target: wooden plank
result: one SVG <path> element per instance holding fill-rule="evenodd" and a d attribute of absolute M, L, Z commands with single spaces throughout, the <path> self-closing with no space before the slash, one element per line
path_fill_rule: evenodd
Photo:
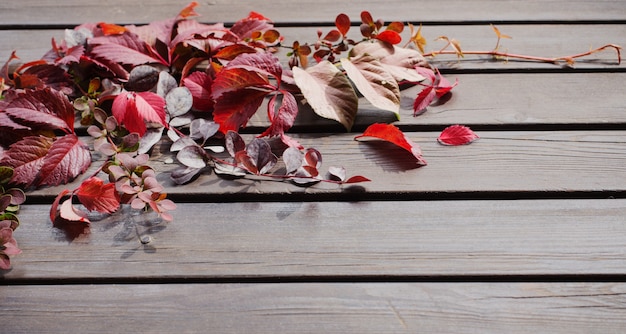
<path fill-rule="evenodd" d="M 338 13 L 346 13 L 355 21 L 359 21 L 359 15 L 362 10 L 369 10 L 373 16 L 387 20 L 438 22 L 490 22 L 513 21 L 529 22 L 572 21 L 622 21 L 626 19 L 626 4 L 621 1 L 608 0 L 600 1 L 580 1 L 574 2 L 563 0 L 512 1 L 480 0 L 469 1 L 457 0 L 446 1 L 428 0 L 416 2 L 397 0 L 390 0 L 383 2 L 371 0 L 361 1 L 357 7 L 352 3 L 327 0 L 307 1 L 277 0 L 260 2 L 249 0 L 213 0 L 202 2 L 196 11 L 201 15 L 201 19 L 210 22 L 222 21 L 233 22 L 246 16 L 251 10 L 262 13 L 278 23 L 289 23 L 308 24 L 312 22 L 333 22 Z M 5 25 L 16 25 L 31 24 L 40 25 L 79 24 L 85 21 L 124 23 L 141 23 L 173 17 L 190 2 L 185 0 L 173 1 L 169 0 L 135 1 L 110 0 L 105 2 L 92 0 L 25 0 L 18 2 L 3 1 L 0 5 L 0 22 Z"/>
<path fill-rule="evenodd" d="M 513 53 L 549 57 L 560 57 L 588 51 L 591 46 L 596 47 L 611 43 L 626 46 L 626 25 L 595 24 L 591 25 L 576 24 L 566 25 L 540 24 L 542 25 L 508 25 L 500 26 L 502 32 L 510 35 L 514 38 L 501 41 L 501 50 Z M 492 50 L 496 42 L 496 37 L 489 24 L 473 26 L 464 25 L 424 26 L 423 33 L 428 42 L 426 51 L 436 51 L 445 45 L 441 42 L 433 41 L 439 36 L 443 35 L 459 40 L 464 50 Z M 50 41 L 52 37 L 61 40 L 64 34 L 62 30 L 21 30 L 0 30 L 0 39 L 4 41 L 0 47 L 0 59 L 7 59 L 12 50 L 16 50 L 23 61 L 38 59 L 51 47 Z M 522 61 L 492 61 L 489 57 L 468 55 L 460 63 L 455 56 L 441 55 L 436 58 L 435 64 L 443 70 L 466 71 L 492 70 L 507 71 L 532 70 L 553 71 L 563 71 L 562 67 L 556 65 Z M 575 65 L 576 69 L 624 70 L 626 64 L 616 65 L 617 59 L 615 51 L 607 51 L 593 55 L 587 60 L 579 60 Z M 286 44 L 290 45 L 295 40 L 302 42 L 315 42 L 317 27 L 283 27 L 278 29 L 285 38 Z M 361 39 L 357 27 L 353 27 L 350 34 L 353 39 Z M 408 28 L 403 34 L 404 40 L 409 40 Z M 332 27 L 318 27 L 327 32 Z M 286 50 L 278 54 L 285 59 Z"/>
<path fill-rule="evenodd" d="M 20 214 L 22 225 L 14 232 L 23 254 L 13 257 L 13 270 L 3 273 L 3 284 L 54 280 L 122 282 L 132 281 L 177 282 L 193 279 L 214 281 L 258 279 L 276 281 L 284 279 L 315 280 L 331 278 L 343 281 L 354 279 L 385 279 L 455 277 L 557 276 L 626 275 L 626 199 L 581 200 L 322 202 L 179 203 L 172 224 L 159 223 L 152 214 L 133 216 L 128 211 L 103 219 L 95 218 L 88 232 L 73 239 L 68 237 L 73 230 L 52 228 L 48 215 L 49 205 L 25 205 Z M 139 238 L 152 240 L 143 246 Z"/>
<path fill-rule="evenodd" d="M 41 332 L 52 333 L 109 333 L 114 332 L 191 333 L 205 332 L 218 333 L 422 333 L 527 333 L 531 332 L 552 333 L 620 333 L 626 328 L 625 308 L 626 284 L 598 283 L 537 283 L 493 284 L 443 283 L 413 284 L 409 283 L 387 284 L 364 283 L 360 284 L 294 284 L 216 285 L 194 284 L 177 285 L 43 286 L 16 286 L 3 289 L 0 298 L 5 331 L 16 334 Z"/>
<path fill-rule="evenodd" d="M 359 174 L 370 178 L 372 182 L 345 187 L 329 183 L 321 183 L 305 188 L 286 182 L 274 182 L 262 177 L 249 176 L 243 179 L 228 180 L 213 174 L 203 174 L 194 182 L 184 186 L 175 186 L 169 180 L 169 173 L 179 165 L 165 162 L 172 157 L 166 143 L 154 149 L 151 163 L 166 186 L 168 193 L 189 200 L 207 201 L 304 199 L 314 200 L 383 198 L 392 199 L 430 198 L 434 196 L 511 197 L 540 195 L 547 192 L 569 197 L 571 193 L 622 192 L 626 189 L 626 131 L 560 131 L 538 132 L 479 131 L 480 140 L 468 146 L 450 147 L 437 144 L 438 132 L 407 132 L 407 136 L 421 147 L 428 166 L 418 168 L 414 157 L 402 149 L 389 143 L 375 140 L 354 141 L 355 134 L 292 134 L 305 147 L 314 147 L 323 154 L 322 174 L 331 166 L 345 166 L 348 176 Z M 78 186 L 74 185 L 45 188 L 30 193 L 33 198 L 50 201 L 63 189 Z M 91 169 L 100 168 L 99 164 L 93 164 Z M 282 161 L 275 168 L 280 171 Z M 249 142 L 253 136 L 245 136 Z"/>

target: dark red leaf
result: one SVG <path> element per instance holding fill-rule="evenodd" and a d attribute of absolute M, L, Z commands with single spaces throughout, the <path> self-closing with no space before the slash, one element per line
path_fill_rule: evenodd
<path fill-rule="evenodd" d="M 88 210 L 103 213 L 113 213 L 118 210 L 120 203 L 120 198 L 118 193 L 115 188 L 115 183 L 105 183 L 100 179 L 96 177 L 92 177 L 84 181 L 83 181 L 75 193 L 79 200 Z"/>
<path fill-rule="evenodd" d="M 253 47 L 243 44 L 234 44 L 219 49 L 217 53 L 212 56 L 219 59 L 228 60 L 233 60 L 238 56 L 245 53 L 254 53 L 257 51 Z"/>
<path fill-rule="evenodd" d="M 213 80 L 206 72 L 195 71 L 183 79 L 183 85 L 188 88 L 192 95 L 193 99 L 193 108 L 200 111 L 208 111 L 212 110 L 214 102 L 211 96 L 211 87 Z"/>
<path fill-rule="evenodd" d="M 263 77 L 256 72 L 240 68 L 234 68 L 232 69 L 223 69 L 217 76 L 213 82 L 211 89 L 211 94 L 214 100 L 218 98 L 225 93 L 239 90 L 253 86 L 262 86 L 269 85 L 268 79 Z"/>
<path fill-rule="evenodd" d="M 416 116 L 426 109 L 435 98 L 436 96 L 436 92 L 433 86 L 426 86 L 422 90 L 415 99 L 413 108 L 414 110 L 414 116 Z"/>
<path fill-rule="evenodd" d="M 156 56 L 156 52 L 153 52 L 151 47 L 134 33 L 127 32 L 120 35 L 106 36 L 97 37 L 90 39 L 90 44 L 93 45 L 91 52 L 96 58 L 102 58 L 111 61 L 123 64 L 136 65 L 151 63 L 160 63 L 167 65 L 163 60 Z"/>
<path fill-rule="evenodd" d="M 374 123 L 367 128 L 363 134 L 355 137 L 355 139 L 359 139 L 363 137 L 374 137 L 394 144 L 410 152 L 417 160 L 418 164 L 422 165 L 426 165 L 426 161 L 423 159 L 421 150 L 418 145 L 414 143 L 398 128 L 392 124 Z"/>
<path fill-rule="evenodd" d="M 220 125 L 220 132 L 225 133 L 231 130 L 237 132 L 241 127 L 245 127 L 248 121 L 257 111 L 268 93 L 264 91 L 260 91 L 256 89 L 241 89 L 234 92 L 228 92 L 220 96 L 216 101 L 213 113 L 214 121 Z"/>
<path fill-rule="evenodd" d="M 67 183 L 71 181 L 79 175 L 86 171 L 91 163 L 91 155 L 88 147 L 74 134 L 70 134 L 56 139 L 50 148 L 44 159 L 44 163 L 39 172 L 39 179 L 36 185 L 41 186 L 54 186 Z"/>
<path fill-rule="evenodd" d="M 14 173 L 11 182 L 20 185 L 24 185 L 24 188 L 28 188 L 34 185 L 45 162 L 44 160 L 49 150 L 53 143 L 53 139 L 42 136 L 29 136 L 11 145 L 5 153 L 0 165 L 7 166 L 14 168 Z"/>
<path fill-rule="evenodd" d="M 365 24 L 369 25 L 373 25 L 374 23 L 374 21 L 371 15 L 368 11 L 362 11 L 360 15 L 361 19 L 361 21 Z"/>
<path fill-rule="evenodd" d="M 376 35 L 376 39 L 392 44 L 398 44 L 401 42 L 402 38 L 400 34 L 398 32 L 390 30 L 386 30 L 382 32 L 381 32 Z"/>
<path fill-rule="evenodd" d="M 336 17 L 335 21 L 335 25 L 342 35 L 345 37 L 349 30 L 351 25 L 351 22 L 349 18 L 346 14 L 342 13 Z"/>
<path fill-rule="evenodd" d="M 5 109 L 6 114 L 10 116 L 16 122 L 36 129 L 45 130 L 62 130 L 68 133 L 73 132 L 74 126 L 74 117 L 75 113 L 73 105 L 69 101 L 66 95 L 58 91 L 48 88 L 36 90 L 28 90 L 23 93 L 18 94 L 17 97 L 11 100 Z"/>
<path fill-rule="evenodd" d="M 340 40 L 342 36 L 339 30 L 333 29 L 330 31 L 329 31 L 323 39 L 324 40 L 330 42 L 336 42 Z"/>
<path fill-rule="evenodd" d="M 438 142 L 444 145 L 456 146 L 461 145 L 469 144 L 478 139 L 479 137 L 468 127 L 460 125 L 453 125 L 444 129 L 438 138 Z"/>
<path fill-rule="evenodd" d="M 298 112 L 298 106 L 295 97 L 290 93 L 286 91 L 282 91 L 283 95 L 280 104 L 278 108 L 275 107 L 275 102 L 278 97 L 276 96 L 272 97 L 268 106 L 268 116 L 271 123 L 270 127 L 263 132 L 260 136 L 280 136 L 290 129 L 293 125 Z"/>
<path fill-rule="evenodd" d="M 371 180 L 363 176 L 357 175 L 358 176 L 353 176 L 342 182 L 348 184 L 364 182 L 370 182 Z"/>

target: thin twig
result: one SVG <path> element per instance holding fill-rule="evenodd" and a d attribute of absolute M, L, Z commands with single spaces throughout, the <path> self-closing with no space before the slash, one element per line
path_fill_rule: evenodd
<path fill-rule="evenodd" d="M 495 57 L 500 57 L 510 59 L 510 58 L 527 60 L 551 63 L 557 63 L 561 61 L 565 61 L 569 64 L 573 63 L 574 59 L 585 57 L 604 50 L 610 48 L 614 49 L 617 54 L 617 61 L 618 65 L 621 64 L 621 46 L 614 44 L 608 44 L 589 51 L 568 56 L 549 58 L 551 57 L 543 57 L 519 54 L 514 54 L 506 52 L 502 52 L 497 50 L 485 51 L 463 51 L 463 55 L 489 55 Z M 425 57 L 433 57 L 442 54 L 457 54 L 456 50 L 445 50 L 450 44 L 449 42 L 443 49 L 436 51 L 424 54 Z"/>

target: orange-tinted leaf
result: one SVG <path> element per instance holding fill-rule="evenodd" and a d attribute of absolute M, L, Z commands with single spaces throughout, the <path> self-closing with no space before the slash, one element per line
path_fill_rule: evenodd
<path fill-rule="evenodd" d="M 340 32 L 338 30 L 334 29 L 330 31 L 329 31 L 323 39 L 324 40 L 330 42 L 337 42 L 342 36 Z"/>
<path fill-rule="evenodd" d="M 342 13 L 336 17 L 335 21 L 335 25 L 340 32 L 345 37 L 350 28 L 351 23 L 349 18 L 346 14 Z"/>
<path fill-rule="evenodd" d="M 502 34 L 500 31 L 495 25 L 491 24 L 492 29 L 493 29 L 496 34 L 498 38 L 512 39 L 512 37 L 508 35 Z"/>
<path fill-rule="evenodd" d="M 438 138 L 438 142 L 444 145 L 456 146 L 461 145 L 469 144 L 478 139 L 479 137 L 468 127 L 460 125 L 453 125 L 444 129 Z"/>
<path fill-rule="evenodd" d="M 115 35 L 119 35 L 124 33 L 128 30 L 125 27 L 114 24 L 104 23 L 106 22 L 102 22 L 98 24 L 101 29 L 102 29 L 102 33 L 106 36 Z"/>
<path fill-rule="evenodd" d="M 194 9 L 199 4 L 195 1 L 193 1 L 186 6 L 186 7 L 181 10 L 178 16 L 182 18 L 186 18 L 194 16 L 198 16 Z"/>
<path fill-rule="evenodd" d="M 398 33 L 402 33 L 404 29 L 404 25 L 403 23 L 398 21 L 393 21 L 395 22 L 391 22 L 387 27 L 387 31 L 388 30 L 394 31 Z"/>
<path fill-rule="evenodd" d="M 96 177 L 92 177 L 84 181 L 83 181 L 75 193 L 79 200 L 88 210 L 103 213 L 112 213 L 116 212 L 120 204 L 120 199 L 118 193 L 115 188 L 115 183 L 109 183 L 105 184 L 102 180 Z"/>
<path fill-rule="evenodd" d="M 264 32 L 262 37 L 265 42 L 270 44 L 274 43 L 280 38 L 280 34 L 277 30 L 273 29 L 271 29 Z"/>
<path fill-rule="evenodd" d="M 422 28 L 422 24 L 414 34 L 414 27 L 413 25 L 409 23 L 409 25 L 411 33 L 411 37 L 410 39 L 420 51 L 423 55 L 424 51 L 425 53 L 424 48 L 427 43 L 426 39 L 422 36 L 421 32 Z"/>
<path fill-rule="evenodd" d="M 394 45 L 400 43 L 402 39 L 401 35 L 398 32 L 390 30 L 386 30 L 376 35 L 376 39 L 387 42 Z"/>
<path fill-rule="evenodd" d="M 416 158 L 419 165 L 426 165 L 426 161 L 423 159 L 420 147 L 409 139 L 401 130 L 392 124 L 374 123 L 367 128 L 362 135 L 355 136 L 355 141 L 364 137 L 374 137 L 394 144 L 408 151 Z"/>

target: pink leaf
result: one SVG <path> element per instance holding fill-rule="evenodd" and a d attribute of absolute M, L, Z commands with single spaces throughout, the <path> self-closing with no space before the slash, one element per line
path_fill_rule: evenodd
<path fill-rule="evenodd" d="M 77 222 L 90 223 L 90 221 L 83 212 L 78 211 L 73 207 L 71 198 L 66 200 L 61 204 L 60 211 L 60 217 L 66 220 L 73 222 Z"/>
<path fill-rule="evenodd" d="M 137 132 L 142 137 L 145 133 L 147 128 L 144 121 L 155 122 L 167 127 L 165 109 L 165 100 L 160 96 L 151 92 L 142 92 L 138 93 L 132 92 L 124 92 L 116 97 L 113 103 L 112 110 L 113 115 L 119 123 L 124 125 L 129 132 Z"/>
<path fill-rule="evenodd" d="M 478 139 L 480 137 L 474 133 L 471 129 L 465 126 L 459 125 L 452 125 L 443 130 L 438 138 L 438 142 L 444 145 L 456 146 L 461 145 L 469 144 Z"/>
<path fill-rule="evenodd" d="M 261 134 L 260 137 L 267 136 L 271 137 L 274 136 L 281 136 L 293 126 L 296 116 L 298 113 L 298 106 L 295 97 L 290 93 L 286 91 L 282 91 L 283 94 L 280 106 L 276 110 L 275 105 L 276 96 L 273 97 L 268 105 L 268 116 L 271 123 L 270 127 Z"/>
<path fill-rule="evenodd" d="M 364 137 L 374 137 L 394 144 L 408 151 L 416 158 L 419 165 L 426 165 L 426 161 L 423 159 L 421 150 L 419 146 L 411 141 L 402 131 L 392 124 L 374 123 L 367 128 L 363 134 L 355 137 L 355 140 Z"/>

